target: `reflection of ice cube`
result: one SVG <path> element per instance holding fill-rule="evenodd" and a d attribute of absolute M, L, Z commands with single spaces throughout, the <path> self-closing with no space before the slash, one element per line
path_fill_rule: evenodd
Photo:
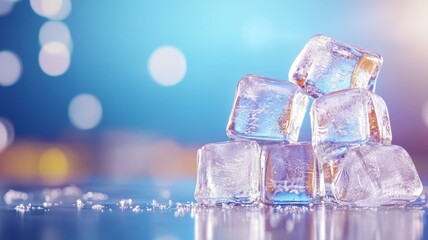
<path fill-rule="evenodd" d="M 358 48 L 323 35 L 316 35 L 309 40 L 292 65 L 289 74 L 289 79 L 300 86 L 311 96 L 316 97 L 336 91 L 352 88 L 365 88 L 374 92 L 377 77 L 383 61 L 379 54 L 371 52 Z"/>
<path fill-rule="evenodd" d="M 271 143 L 262 145 L 262 193 L 262 201 L 267 204 L 293 204 L 298 203 L 302 204 L 311 202 L 318 194 L 320 190 L 319 178 L 317 168 L 317 161 L 312 149 L 311 143 L 287 144 L 283 142 L 281 143 Z"/>
<path fill-rule="evenodd" d="M 195 199 L 199 202 L 205 204 L 230 203 L 251 203 L 258 199 L 259 194 L 260 158 L 260 146 L 254 141 L 236 141 L 234 142 L 227 142 L 207 144 L 198 151 L 198 167 L 197 180 L 195 194 Z"/>
<path fill-rule="evenodd" d="M 408 208 L 388 208 L 390 207 L 372 209 L 360 208 L 348 208 L 326 207 L 321 205 L 314 208 L 310 215 L 313 217 L 310 226 L 312 227 L 311 231 L 313 234 L 311 239 L 321 240 L 332 239 L 347 239 L 351 240 L 368 239 L 380 239 L 397 240 L 402 239 L 417 240 L 422 239 L 423 229 L 423 220 L 424 212 L 422 209 Z"/>
<path fill-rule="evenodd" d="M 249 207 L 245 208 L 239 207 L 217 207 L 213 208 L 199 207 L 193 209 L 195 223 L 194 227 L 195 239 L 310 239 L 319 240 L 342 239 L 356 240 L 361 239 L 382 239 L 395 240 L 404 239 L 415 240 L 422 239 L 424 227 L 424 209 L 410 207 L 398 208 L 394 207 L 366 208 L 343 207 L 328 205 L 316 205 L 309 208 L 305 206 L 277 206 Z"/>
<path fill-rule="evenodd" d="M 264 239 L 262 229 L 262 222 L 263 220 L 261 211 L 257 208 L 252 209 L 240 208 L 232 208 L 228 209 L 216 208 L 201 208 L 196 210 L 195 217 L 195 239 L 199 240 L 214 239 L 244 239 L 253 240 Z"/>
<path fill-rule="evenodd" d="M 313 239 L 313 233 L 310 229 L 312 225 L 310 211 L 307 207 L 303 206 L 282 206 L 280 209 L 277 205 L 276 207 L 264 207 L 263 211 L 264 215 L 264 235 L 262 239 Z"/>
<path fill-rule="evenodd" d="M 377 214 L 378 227 L 380 234 L 381 238 L 379 239 L 398 240 L 404 239 L 411 240 L 416 240 L 425 239 L 426 235 L 423 239 L 424 227 L 424 210 L 412 208 L 396 208 L 392 209 L 381 210 Z"/>
<path fill-rule="evenodd" d="M 344 204 L 364 206 L 373 206 L 389 204 L 404 204 L 416 200 L 422 192 L 423 188 L 422 184 L 415 167 L 409 155 L 403 148 L 393 145 L 366 145 L 349 151 L 339 163 L 339 170 L 331 186 L 332 192 L 338 202 Z"/>
<path fill-rule="evenodd" d="M 247 75 L 241 79 L 238 85 L 234 105 L 232 110 L 227 128 L 227 135 L 232 139 L 249 139 L 283 141 L 297 142 L 301 125 L 307 108 L 308 98 L 302 90 L 297 86 L 286 81 L 275 80 L 256 75 Z"/>

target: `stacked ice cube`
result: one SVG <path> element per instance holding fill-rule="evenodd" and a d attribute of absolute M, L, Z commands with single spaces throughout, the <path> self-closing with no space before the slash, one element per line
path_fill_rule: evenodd
<path fill-rule="evenodd" d="M 382 59 L 380 55 L 347 44 L 323 35 L 315 35 L 309 41 L 295 60 L 290 70 L 289 77 L 290 82 L 272 79 L 257 75 L 246 75 L 239 82 L 226 133 L 231 141 L 204 145 L 198 152 L 198 170 L 195 197 L 198 202 L 209 205 L 226 203 L 247 204 L 260 201 L 269 205 L 318 203 L 324 201 L 347 205 L 372 206 L 407 203 L 415 200 L 422 193 L 422 185 L 414 165 L 408 153 L 402 148 L 391 144 L 392 136 L 387 106 L 382 98 L 374 93 L 378 74 L 382 64 Z M 314 99 L 310 112 L 312 132 L 312 142 L 298 142 L 298 136 L 308 104 L 309 95 Z"/>

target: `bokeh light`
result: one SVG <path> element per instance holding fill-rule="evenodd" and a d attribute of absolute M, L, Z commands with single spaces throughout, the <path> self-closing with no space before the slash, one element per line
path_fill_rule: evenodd
<path fill-rule="evenodd" d="M 424 105 L 422 111 L 422 116 L 425 123 L 428 128 L 428 100 L 427 100 Z"/>
<path fill-rule="evenodd" d="M 49 17 L 50 19 L 57 20 L 62 20 L 68 17 L 71 11 L 72 7 L 71 0 L 62 0 L 61 8 L 56 13 Z"/>
<path fill-rule="evenodd" d="M 102 116 L 102 108 L 101 104 L 98 99 L 94 96 L 89 94 L 81 94 L 73 98 L 69 106 L 69 117 L 71 122 L 76 128 L 84 130 L 91 129 L 97 126 L 101 120 Z"/>
<path fill-rule="evenodd" d="M 164 86 L 172 86 L 182 81 L 186 74 L 187 68 L 186 60 L 184 54 L 178 49 L 174 47 L 170 46 L 162 46 L 155 50 L 150 57 L 148 65 L 148 69 L 150 74 L 154 81 Z"/>
<path fill-rule="evenodd" d="M 98 149 L 102 149 L 100 157 L 102 160 L 102 168 L 106 175 L 120 179 L 124 179 L 139 178 L 144 175 L 152 176 L 154 178 L 164 178 L 162 179 L 192 176 L 196 170 L 196 153 L 199 146 L 185 146 L 173 140 L 136 131 L 116 131 L 107 132 L 101 136 L 102 141 Z M 159 191 L 160 197 L 166 199 L 172 196 L 172 189 L 164 188 Z"/>
<path fill-rule="evenodd" d="M 14 138 L 14 128 L 11 122 L 8 120 L 4 118 L 0 118 L 0 152 L 2 152 L 4 150 L 13 142 Z"/>
<path fill-rule="evenodd" d="M 160 193 L 161 197 L 164 199 L 165 199 L 169 200 L 171 197 L 171 191 L 167 189 L 162 189 Z"/>
<path fill-rule="evenodd" d="M 18 56 L 14 53 L 10 51 L 0 51 L 0 85 L 3 86 L 10 86 L 16 83 L 16 81 L 20 78 L 22 71 L 22 65 L 20 60 Z"/>
<path fill-rule="evenodd" d="M 49 42 L 43 46 L 39 54 L 39 64 L 41 68 L 47 75 L 54 76 L 59 76 L 63 74 L 68 70 L 70 63 L 70 53 L 67 47 L 63 43 L 59 42 Z"/>
<path fill-rule="evenodd" d="M 42 10 L 45 16 L 50 17 L 48 16 L 53 16 L 59 12 L 61 8 L 63 0 L 43 0 L 42 3 L 41 8 L 42 6 Z"/>
<path fill-rule="evenodd" d="M 44 23 L 39 32 L 39 40 L 40 44 L 42 47 L 47 44 L 51 42 L 58 42 L 64 44 L 68 49 L 71 53 L 72 45 L 72 41 L 70 31 L 66 24 L 62 22 L 58 21 L 49 21 L 45 23 Z"/>
<path fill-rule="evenodd" d="M 9 14 L 13 9 L 15 1 L 9 0 L 0 0 L 0 16 L 3 16 Z"/>
<path fill-rule="evenodd" d="M 58 184 L 63 182 L 68 176 L 69 164 L 67 157 L 64 152 L 57 148 L 50 148 L 45 151 L 40 158 L 38 166 L 40 177 L 46 182 L 52 184 Z"/>
<path fill-rule="evenodd" d="M 39 15 L 50 19 L 59 20 L 65 19 L 70 14 L 72 6 L 70 0 L 30 0 L 30 3 L 33 10 L 35 12 Z"/>

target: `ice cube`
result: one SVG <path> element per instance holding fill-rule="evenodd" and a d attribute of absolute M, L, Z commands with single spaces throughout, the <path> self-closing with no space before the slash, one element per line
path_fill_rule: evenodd
<path fill-rule="evenodd" d="M 331 187 L 333 195 L 339 203 L 360 206 L 372 206 L 396 204 L 404 204 L 416 200 L 422 192 L 423 186 L 410 156 L 402 147 L 394 145 L 369 144 L 350 150 L 339 163 L 338 172 L 333 181 Z"/>
<path fill-rule="evenodd" d="M 319 195 L 318 192 L 320 189 L 319 177 L 317 169 L 317 161 L 310 142 L 306 142 L 295 144 L 287 144 L 281 141 L 281 143 L 262 144 L 262 201 L 267 204 L 271 205 L 290 204 L 302 204 L 309 203 Z"/>
<path fill-rule="evenodd" d="M 376 142 L 384 144 L 390 144 L 392 140 L 392 136 L 388 112 L 386 105 L 381 97 L 365 89 L 350 89 L 328 94 L 316 99 L 313 103 L 310 114 L 312 127 L 312 140 L 316 153 L 323 159 L 335 159 L 339 156 L 347 151 L 350 146 L 357 144 L 362 144 L 368 142 Z"/>
<path fill-rule="evenodd" d="M 230 139 L 247 139 L 297 142 L 301 125 L 307 108 L 308 100 L 307 96 L 297 85 L 284 81 L 276 80 L 256 75 L 247 75 L 242 78 L 238 85 L 234 104 L 226 131 Z"/>
<path fill-rule="evenodd" d="M 352 88 L 364 88 L 374 92 L 375 90 L 376 80 L 383 61 L 382 57 L 378 53 L 371 52 L 358 48 L 324 35 L 315 35 L 308 42 L 295 60 L 289 72 L 289 79 L 300 86 L 310 95 L 315 98 L 332 92 Z"/>
<path fill-rule="evenodd" d="M 258 200 L 260 192 L 259 188 L 260 184 L 260 146 L 254 141 L 235 141 L 233 142 L 226 142 L 207 144 L 198 150 L 198 165 L 197 180 L 195 194 L 195 199 L 202 204 L 237 203 L 251 203 Z"/>

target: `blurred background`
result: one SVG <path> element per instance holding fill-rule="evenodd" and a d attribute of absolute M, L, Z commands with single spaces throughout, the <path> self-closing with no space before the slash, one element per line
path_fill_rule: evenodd
<path fill-rule="evenodd" d="M 405 147 L 413 158 L 423 179 L 428 178 L 428 47 L 428 2 L 424 0 L 394 1 L 338 1 L 320 2 L 298 1 L 171 1 L 140 1 L 0 0 L 0 181 L 5 184 L 30 184 L 57 185 L 82 182 L 101 177 L 122 180 L 145 178 L 160 179 L 195 179 L 196 149 L 207 142 L 226 141 L 225 129 L 233 101 L 236 83 L 244 74 L 253 73 L 286 80 L 291 63 L 312 35 L 322 33 L 366 49 L 378 52 L 384 57 L 384 64 L 378 79 L 377 92 L 388 103 L 393 133 L 393 143 Z M 301 140 L 310 140 L 310 123 L 307 115 L 301 131 Z"/>

